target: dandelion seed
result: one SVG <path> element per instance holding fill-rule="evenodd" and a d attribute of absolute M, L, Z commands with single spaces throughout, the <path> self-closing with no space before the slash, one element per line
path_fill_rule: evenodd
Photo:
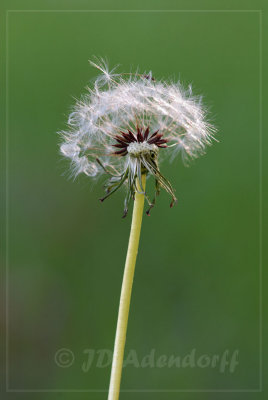
<path fill-rule="evenodd" d="M 124 217 L 127 213 L 129 202 L 137 190 L 136 177 L 138 178 L 141 192 L 145 194 L 141 181 L 142 174 L 151 174 L 155 179 L 155 194 L 152 201 L 145 195 L 149 204 L 148 215 L 155 202 L 161 186 L 171 195 L 171 207 L 176 201 L 175 193 L 169 181 L 161 173 L 159 167 L 159 159 L 167 158 L 172 161 L 180 152 L 185 162 L 204 153 L 206 146 L 210 145 L 215 131 L 214 127 L 206 121 L 206 111 L 202 104 L 200 97 L 193 97 L 191 86 L 185 91 L 180 83 L 168 83 L 154 79 L 151 72 L 140 74 L 115 73 L 115 67 L 111 72 L 103 59 L 95 62 L 91 61 L 91 65 L 98 69 L 101 73 L 95 80 L 93 88 L 87 88 L 87 93 L 78 101 L 69 117 L 67 130 L 61 133 L 63 141 L 61 148 L 61 153 L 70 159 L 73 170 L 75 176 L 82 173 L 92 177 L 99 177 L 103 172 L 110 176 L 105 186 L 106 194 L 101 201 L 106 199 L 124 185 L 128 188 L 125 200 Z"/>

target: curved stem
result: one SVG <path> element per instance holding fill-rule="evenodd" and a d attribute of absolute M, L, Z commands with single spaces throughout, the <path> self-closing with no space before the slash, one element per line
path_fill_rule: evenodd
<path fill-rule="evenodd" d="M 142 220 L 144 204 L 144 194 L 135 192 L 135 196 L 132 220 L 131 228 L 128 247 L 121 293 L 120 300 L 116 332 L 113 356 L 112 368 L 109 389 L 108 400 L 118 400 L 119 396 L 123 362 L 125 344 L 129 311 L 130 305 L 132 287 L 134 274 L 139 242 Z M 136 179 L 136 185 L 140 192 L 145 191 L 146 177 L 144 173 L 141 180 L 143 188 L 140 188 L 139 179 Z"/>

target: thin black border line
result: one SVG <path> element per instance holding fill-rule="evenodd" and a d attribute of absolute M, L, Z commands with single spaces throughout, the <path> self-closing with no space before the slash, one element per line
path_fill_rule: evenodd
<path fill-rule="evenodd" d="M 9 151 L 9 140 L 8 142 L 9 134 L 9 121 L 8 114 L 9 112 L 8 107 L 9 103 L 8 88 L 9 77 L 8 72 L 8 58 L 9 54 L 8 49 L 8 10 L 7 10 L 5 19 L 6 23 L 6 27 L 5 31 L 6 35 L 6 41 L 5 45 L 6 57 L 5 72 L 6 82 L 5 89 L 6 91 L 5 96 L 6 102 L 5 125 L 6 129 L 5 144 L 5 148 L 6 152 L 5 157 L 5 166 L 6 170 L 5 179 L 5 188 L 6 192 L 5 199 L 5 214 L 6 221 L 5 230 L 6 234 L 5 251 L 6 251 L 5 258 L 6 263 L 5 274 L 5 309 L 6 331 L 6 338 L 5 345 L 6 343 L 5 362 L 5 370 L 6 376 L 5 381 L 6 385 L 6 389 L 8 392 L 9 374 L 9 183 L 9 157 L 8 159 Z"/>
<path fill-rule="evenodd" d="M 206 13 L 220 12 L 233 13 L 231 12 L 238 13 L 243 12 L 248 13 L 246 12 L 253 13 L 258 13 L 263 10 L 258 9 L 254 10 L 255 9 L 249 10 L 223 10 L 225 9 L 219 10 L 210 9 L 206 10 L 190 10 L 184 9 L 186 10 L 170 9 L 164 10 L 158 9 L 152 10 L 144 9 L 133 9 L 127 10 L 117 9 L 119 10 L 111 9 L 95 9 L 91 10 L 87 9 L 69 10 L 54 9 L 56 10 L 48 9 L 39 10 L 33 9 L 25 10 L 15 9 L 13 10 L 6 10 L 9 12 L 49 12 L 47 13 L 54 12 L 74 12 L 78 13 L 87 12 L 101 12 L 99 13 L 106 12 L 116 13 L 119 12 L 124 13 L 131 12 L 129 13 L 140 12 L 149 12 L 158 13 L 168 12 L 166 13 L 176 12 L 195 13 L 193 12 Z"/>
<path fill-rule="evenodd" d="M 120 393 L 177 393 L 181 392 L 196 393 L 204 392 L 211 393 L 259 393 L 263 391 L 259 389 L 221 389 L 192 389 L 176 390 L 170 389 L 164 390 L 166 389 L 143 389 L 120 389 Z M 78 390 L 72 389 L 68 390 L 68 389 L 27 389 L 10 389 L 6 392 L 19 393 L 108 393 L 108 389 L 106 390 L 98 389 L 94 390 L 86 389 L 85 390 L 81 389 L 76 389 Z"/>
<path fill-rule="evenodd" d="M 259 15 L 259 388 L 262 393 L 263 381 L 262 383 L 263 373 L 263 357 L 262 353 L 263 349 L 263 338 L 262 334 L 263 330 L 263 287 L 262 289 L 263 282 L 262 278 L 263 274 L 263 262 L 262 258 L 263 244 L 262 227 L 263 205 L 262 197 L 263 193 L 262 181 L 263 171 L 262 140 L 263 142 L 262 131 L 263 105 L 262 96 L 263 75 L 262 64 L 263 61 L 262 56 L 263 56 L 262 49 L 262 10 L 260 10 Z"/>

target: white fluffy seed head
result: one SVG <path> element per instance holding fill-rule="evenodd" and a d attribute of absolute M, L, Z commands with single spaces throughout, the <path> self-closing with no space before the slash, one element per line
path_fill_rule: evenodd
<path fill-rule="evenodd" d="M 110 73 L 107 65 L 102 59 L 94 63 L 90 63 L 102 73 L 95 80 L 92 88 L 87 88 L 86 94 L 77 102 L 68 120 L 68 128 L 61 132 L 62 141 L 61 148 L 61 153 L 71 160 L 74 176 L 82 173 L 94 177 L 104 172 L 95 159 L 100 159 L 103 165 L 117 173 L 122 172 L 126 163 L 126 157 L 114 155 L 115 136 L 129 129 L 135 134 L 138 126 L 142 128 L 149 126 L 151 132 L 158 130 L 168 142 L 168 147 L 159 151 L 172 160 L 181 151 L 184 160 L 196 157 L 205 152 L 206 145 L 210 145 L 215 129 L 206 120 L 206 111 L 201 102 L 201 98 L 192 96 L 191 88 L 184 90 L 180 82 L 167 83 L 163 81 L 155 81 L 151 73 L 135 74 L 114 73 L 115 68 Z M 142 148 L 134 144 L 128 150 L 128 154 L 133 154 Z M 143 143 L 144 150 L 148 143 Z"/>

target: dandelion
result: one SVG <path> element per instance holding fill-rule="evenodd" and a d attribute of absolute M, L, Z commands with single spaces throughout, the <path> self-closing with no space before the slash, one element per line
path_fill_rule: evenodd
<path fill-rule="evenodd" d="M 111 72 L 104 60 L 90 61 L 91 65 L 100 71 L 92 86 L 87 88 L 86 94 L 77 102 L 68 119 L 68 128 L 61 133 L 61 153 L 71 160 L 72 175 L 86 174 L 94 179 L 105 173 L 108 177 L 105 186 L 106 194 L 99 200 L 103 201 L 122 187 L 126 188 L 123 218 L 127 215 L 130 199 L 134 200 L 133 216 L 120 301 L 109 393 L 109 400 L 116 400 L 119 396 L 122 366 L 132 285 L 137 254 L 145 199 L 149 206 L 145 213 L 149 214 L 162 187 L 171 197 L 170 207 L 174 205 L 177 200 L 174 189 L 168 179 L 161 174 L 159 165 L 166 158 L 172 161 L 180 152 L 186 164 L 193 158 L 205 153 L 206 146 L 211 144 L 215 129 L 206 119 L 206 110 L 202 104 L 201 97 L 193 96 L 191 87 L 184 89 L 180 82 L 167 82 L 155 79 L 151 72 L 117 73 L 115 67 Z M 152 176 L 155 181 L 155 192 L 152 200 L 148 197 L 145 190 L 147 176 Z"/>
<path fill-rule="evenodd" d="M 185 162 L 205 152 L 206 145 L 210 145 L 214 128 L 205 120 L 206 112 L 202 106 L 200 98 L 193 97 L 191 87 L 184 91 L 180 83 L 169 83 L 154 80 L 151 72 L 142 74 L 137 73 L 129 74 L 123 74 L 115 73 L 115 67 L 110 73 L 106 64 L 102 61 L 98 64 L 91 62 L 102 73 L 96 78 L 93 88 L 87 88 L 87 93 L 78 101 L 69 117 L 67 130 L 62 133 L 63 142 L 61 146 L 61 151 L 63 155 L 71 159 L 72 169 L 75 176 L 82 173 L 95 178 L 105 173 L 110 177 L 105 186 L 106 194 L 100 201 L 103 201 L 114 193 L 122 186 L 126 186 L 127 190 L 123 217 L 127 215 L 129 203 L 137 191 L 136 176 L 141 190 L 149 204 L 148 215 L 155 202 L 161 186 L 171 195 L 171 208 L 176 201 L 175 193 L 169 181 L 161 173 L 159 167 L 159 160 L 166 158 L 172 160 L 180 152 Z M 141 181 L 142 174 L 151 175 L 155 178 L 155 194 L 151 201 L 146 194 Z"/>

